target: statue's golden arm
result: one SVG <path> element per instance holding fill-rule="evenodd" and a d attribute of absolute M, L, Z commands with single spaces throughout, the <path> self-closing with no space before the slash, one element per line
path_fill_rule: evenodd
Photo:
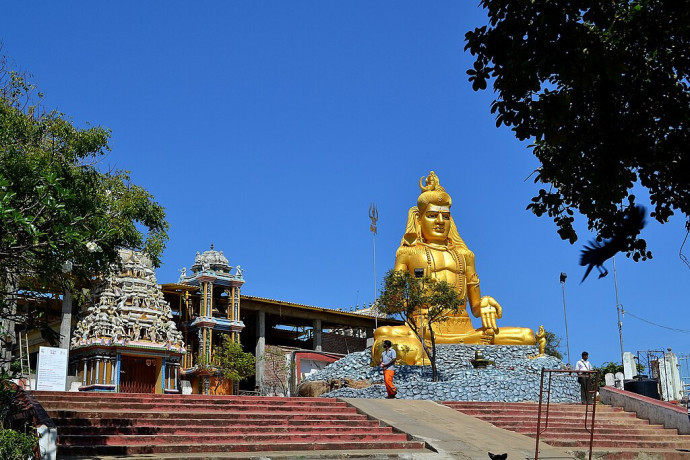
<path fill-rule="evenodd" d="M 492 296 L 481 296 L 479 284 L 475 284 L 468 284 L 468 303 L 474 316 L 481 319 L 482 323 L 482 329 L 487 330 L 492 329 L 494 333 L 499 333 L 499 329 L 495 320 L 502 317 L 502 307 Z M 472 264 L 468 263 L 468 268 L 474 272 L 474 265 L 472 260 Z"/>

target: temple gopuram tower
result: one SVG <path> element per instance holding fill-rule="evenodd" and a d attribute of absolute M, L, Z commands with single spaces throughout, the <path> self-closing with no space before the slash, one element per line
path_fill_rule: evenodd
<path fill-rule="evenodd" d="M 179 280 L 175 285 L 164 285 L 167 293 L 175 287 L 180 298 L 180 326 L 188 346 L 188 354 L 184 360 L 182 372 L 183 377 L 191 381 L 193 387 L 201 394 L 233 394 L 235 385 L 227 382 L 219 384 L 215 376 L 215 370 L 212 366 L 214 348 L 222 343 L 223 336 L 229 335 L 233 341 L 239 343 L 244 324 L 240 317 L 240 290 L 244 282 L 241 267 L 237 266 L 234 273 L 222 251 L 215 251 L 212 244 L 210 249 L 202 253 L 197 252 L 190 276 L 184 267 Z"/>
<path fill-rule="evenodd" d="M 182 335 L 176 327 L 170 307 L 157 283 L 151 260 L 140 253 L 130 250 L 120 250 L 122 266 L 118 273 L 108 277 L 96 286 L 86 304 L 86 315 L 77 325 L 71 343 L 71 361 L 77 367 L 81 382 L 80 391 L 141 392 L 146 393 L 179 393 L 178 382 L 180 363 L 185 351 Z"/>

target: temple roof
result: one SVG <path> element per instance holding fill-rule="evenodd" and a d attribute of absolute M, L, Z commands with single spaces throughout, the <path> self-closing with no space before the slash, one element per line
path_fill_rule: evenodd
<path fill-rule="evenodd" d="M 202 281 L 208 281 L 210 278 L 216 284 L 228 286 L 235 285 L 235 286 L 244 284 L 241 267 L 239 265 L 235 268 L 236 273 L 232 274 L 233 267 L 229 265 L 229 262 L 222 251 L 215 251 L 212 243 L 210 249 L 201 253 L 197 252 L 194 263 L 191 267 L 191 275 L 187 275 L 186 267 L 181 269 L 181 275 L 178 281 L 179 284 L 197 285 Z"/>
<path fill-rule="evenodd" d="M 218 272 L 229 272 L 233 269 L 229 264 L 228 259 L 224 256 L 223 251 L 215 251 L 212 243 L 210 249 L 200 254 L 199 252 L 196 253 L 195 262 L 191 267 L 192 272 L 196 273 L 202 270 L 212 270 Z"/>

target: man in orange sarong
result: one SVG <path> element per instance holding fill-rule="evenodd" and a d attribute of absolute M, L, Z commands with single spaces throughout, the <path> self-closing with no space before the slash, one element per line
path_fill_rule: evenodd
<path fill-rule="evenodd" d="M 383 343 L 383 352 L 381 356 L 381 361 L 380 366 L 383 371 L 385 385 L 388 399 L 395 399 L 397 393 L 397 389 L 393 383 L 393 379 L 395 371 L 395 362 L 397 358 L 396 351 L 392 348 L 392 344 L 390 340 L 385 340 Z"/>

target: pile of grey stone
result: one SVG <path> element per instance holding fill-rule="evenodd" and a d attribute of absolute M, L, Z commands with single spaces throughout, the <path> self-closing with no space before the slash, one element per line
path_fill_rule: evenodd
<path fill-rule="evenodd" d="M 437 345 L 438 382 L 432 382 L 431 366 L 418 366 L 396 365 L 395 384 L 398 389 L 397 398 L 445 401 L 476 401 L 509 402 L 538 401 L 542 369 L 566 369 L 564 363 L 557 358 L 549 356 L 534 357 L 538 354 L 538 346 L 469 345 Z M 371 365 L 371 348 L 359 352 L 355 352 L 306 377 L 306 381 L 347 379 L 372 381 L 373 385 L 363 389 L 343 388 L 321 395 L 326 397 L 386 398 L 381 368 Z M 580 401 L 580 392 L 576 374 L 567 373 L 546 373 L 543 388 L 548 389 L 550 376 L 550 401 L 556 403 L 574 403 Z M 483 354 L 484 358 L 492 362 L 484 369 L 475 369 L 471 361 L 479 349 Z"/>

